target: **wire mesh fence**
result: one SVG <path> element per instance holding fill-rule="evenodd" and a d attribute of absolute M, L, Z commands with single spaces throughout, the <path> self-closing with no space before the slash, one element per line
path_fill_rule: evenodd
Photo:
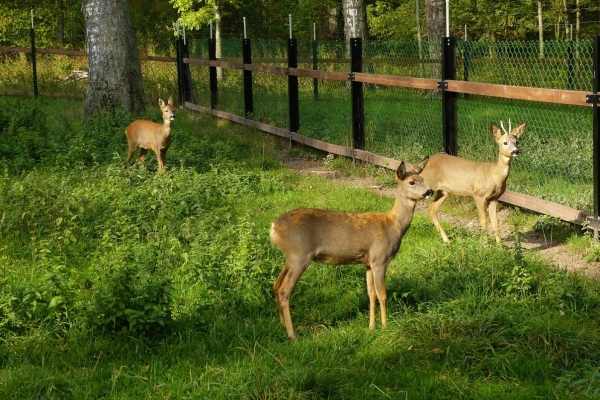
<path fill-rule="evenodd" d="M 524 154 L 513 162 L 507 188 L 589 212 L 593 211 L 592 115 L 589 108 L 470 95 L 460 95 L 458 103 L 458 154 L 462 157 L 480 161 L 495 162 L 498 156 L 497 146 L 491 135 L 491 124 L 528 122 L 528 127 L 519 144 Z M 457 76 L 459 80 L 508 85 L 571 90 L 592 91 L 592 41 L 547 41 L 541 48 L 539 42 L 457 42 Z M 380 85 L 364 84 L 365 150 L 391 158 L 412 161 L 442 151 L 442 128 L 441 97 L 440 92 Z M 337 145 L 352 147 L 351 98 L 349 82 L 299 78 L 300 126 L 298 133 Z M 363 48 L 363 72 L 396 76 L 441 79 L 441 45 L 425 42 L 365 41 Z M 265 73 L 253 73 L 254 119 L 281 128 L 288 128 L 287 76 Z M 322 42 L 298 41 L 298 68 L 350 72 L 349 46 L 343 41 Z M 219 82 L 219 109 L 243 116 L 243 104 L 241 72 L 228 71 Z M 287 67 L 287 41 L 270 41 L 252 40 L 252 63 Z M 241 60 L 242 40 L 222 40 L 222 54 L 224 60 Z M 201 58 L 208 52 L 203 49 L 190 56 Z M 225 98 L 238 105 L 236 111 L 228 111 L 234 108 Z M 202 105 L 209 106 L 207 94 Z"/>
<path fill-rule="evenodd" d="M 490 134 L 490 124 L 511 120 L 514 125 L 524 120 L 529 123 L 521 142 L 523 156 L 514 161 L 508 184 L 509 189 L 543 198 L 589 212 L 593 211 L 592 120 L 590 108 L 460 94 L 458 104 L 458 155 L 478 161 L 494 161 L 497 157 L 497 148 Z M 545 41 L 542 46 L 536 41 L 488 42 L 457 42 L 457 79 L 475 82 L 592 92 L 593 41 L 581 41 Z M 412 161 L 443 150 L 440 92 L 380 85 L 364 84 L 365 150 L 391 158 Z M 342 146 L 352 147 L 352 119 L 350 82 L 300 77 L 299 81 L 300 134 Z M 441 79 L 441 44 L 415 41 L 364 41 L 363 46 L 363 72 L 404 77 Z M 284 129 L 289 129 L 287 76 L 255 71 L 253 75 L 254 119 Z M 85 57 L 43 54 L 37 60 L 40 91 L 86 94 L 87 80 L 69 78 L 72 71 L 85 68 Z M 298 40 L 298 68 L 337 72 L 350 72 L 349 45 L 344 41 L 322 41 Z M 141 61 L 145 97 L 153 99 L 177 92 L 177 68 L 175 62 Z M 32 77 L 29 56 L 15 51 L 2 51 L 0 55 L 0 87 L 4 89 L 31 90 Z M 245 114 L 242 70 L 218 68 L 218 98 L 217 109 L 241 116 Z M 287 42 L 282 40 L 252 40 L 252 63 L 287 68 Z M 190 65 L 197 105 L 211 107 L 208 67 Z M 242 62 L 242 39 L 222 39 L 216 57 L 225 61 Z M 188 41 L 191 58 L 208 59 L 208 40 Z"/>

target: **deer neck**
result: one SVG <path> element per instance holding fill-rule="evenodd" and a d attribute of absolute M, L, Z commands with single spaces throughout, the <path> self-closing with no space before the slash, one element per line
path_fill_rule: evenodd
<path fill-rule="evenodd" d="M 495 166 L 495 168 L 500 174 L 504 178 L 508 176 L 510 170 L 510 166 L 512 158 L 512 157 L 504 155 L 500 153 L 499 156 L 498 160 Z"/>
<path fill-rule="evenodd" d="M 163 121 L 162 130 L 163 136 L 166 137 L 170 136 L 172 128 L 172 120 L 168 119 L 164 119 Z"/>
<path fill-rule="evenodd" d="M 405 233 L 409 228 L 413 218 L 414 210 L 416 205 L 416 201 L 405 198 L 401 198 L 397 196 L 393 207 L 389 214 L 392 220 L 398 224 L 400 228 L 401 235 Z"/>

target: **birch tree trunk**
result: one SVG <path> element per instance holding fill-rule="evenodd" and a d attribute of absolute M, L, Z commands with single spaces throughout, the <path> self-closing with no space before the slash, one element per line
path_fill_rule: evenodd
<path fill-rule="evenodd" d="M 346 40 L 349 41 L 350 38 L 359 38 L 367 39 L 366 9 L 366 7 L 363 0 L 343 0 L 344 31 Z"/>
<path fill-rule="evenodd" d="M 222 37 L 221 30 L 222 32 L 221 13 L 221 8 L 219 4 L 215 3 L 214 8 L 215 14 L 215 48 L 216 46 L 215 54 L 217 59 L 222 58 Z M 219 81 L 223 79 L 223 68 L 218 66 L 216 70 L 217 72 L 217 78 Z"/>
<path fill-rule="evenodd" d="M 544 44 L 543 27 L 542 6 L 542 0 L 538 0 L 537 5 L 538 3 L 538 14 L 539 36 L 539 48 L 540 58 L 544 58 Z"/>
<path fill-rule="evenodd" d="M 127 112 L 140 112 L 145 110 L 141 71 L 135 34 L 128 1 L 102 0 L 83 0 L 82 6 L 86 29 L 89 76 L 84 113 L 86 118 L 91 116 L 101 109 L 112 113 L 116 108 L 121 107 Z"/>
<path fill-rule="evenodd" d="M 439 60 L 439 62 L 431 62 L 431 77 L 437 79 L 441 79 L 441 40 L 444 36 L 445 30 L 445 4 L 444 0 L 426 0 L 425 4 L 426 10 L 427 29 L 428 33 L 430 60 Z"/>

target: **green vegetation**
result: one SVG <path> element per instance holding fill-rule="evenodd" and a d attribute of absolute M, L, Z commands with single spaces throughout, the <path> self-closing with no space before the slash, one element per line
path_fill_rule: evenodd
<path fill-rule="evenodd" d="M 394 200 L 366 190 L 346 187 L 322 178 L 298 175 L 282 167 L 276 156 L 289 150 L 287 142 L 234 124 L 181 111 L 177 115 L 165 172 L 157 174 L 155 157 L 147 157 L 143 166 L 124 169 L 126 146 L 123 130 L 133 117 L 104 115 L 82 123 L 82 102 L 48 99 L 0 98 L 0 396 L 7 399 L 160 398 L 511 398 L 593 399 L 600 395 L 599 283 L 550 267 L 518 244 L 512 250 L 457 227 L 446 227 L 455 241 L 443 246 L 428 218 L 418 213 L 388 274 L 390 327 L 369 332 L 364 267 L 312 265 L 300 280 L 291 301 L 299 341 L 287 341 L 270 289 L 283 264 L 283 255 L 269 245 L 269 223 L 282 212 L 301 206 L 354 211 L 388 211 Z M 565 234 L 576 248 L 591 239 L 557 227 L 553 237 Z M 316 155 L 346 172 L 357 168 L 339 160 Z M 515 229 L 533 221 L 525 214 L 512 219 Z M 380 182 L 392 182 L 390 171 L 376 170 Z M 151 108 L 145 118 L 158 119 L 158 111 Z M 547 228 L 556 221 L 540 221 Z"/>

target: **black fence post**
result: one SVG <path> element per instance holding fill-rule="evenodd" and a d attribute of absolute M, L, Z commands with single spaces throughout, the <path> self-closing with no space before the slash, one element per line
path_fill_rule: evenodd
<path fill-rule="evenodd" d="M 312 43 L 312 48 L 313 70 L 318 70 L 318 45 L 317 40 L 313 40 Z M 318 79 L 314 77 L 313 82 L 313 89 L 314 99 L 318 101 L 319 94 L 318 83 Z"/>
<path fill-rule="evenodd" d="M 244 81 L 244 92 L 245 114 L 245 118 L 251 118 L 253 114 L 253 100 L 252 75 L 252 71 L 244 69 L 243 73 Z M 250 39 L 245 38 L 243 41 L 243 64 L 251 64 L 251 44 Z"/>
<path fill-rule="evenodd" d="M 215 109 L 218 104 L 218 97 L 217 74 L 217 66 L 209 66 L 210 95 L 211 109 Z M 209 61 L 216 61 L 216 40 L 213 38 L 209 38 L 208 43 Z"/>
<path fill-rule="evenodd" d="M 362 72 L 362 38 L 350 38 L 351 56 L 351 72 L 350 76 L 351 82 L 352 112 L 353 149 L 365 150 L 364 121 L 364 106 L 363 83 L 354 80 L 354 72 Z"/>
<path fill-rule="evenodd" d="M 30 30 L 31 42 L 32 65 L 33 83 L 33 89 L 34 97 L 38 97 L 39 93 L 38 88 L 37 71 L 36 60 L 35 35 L 33 19 L 33 10 L 32 13 L 32 25 Z"/>
<path fill-rule="evenodd" d="M 598 106 L 600 99 L 600 36 L 596 36 L 594 41 L 593 70 L 593 116 L 593 165 L 594 187 L 593 191 L 594 217 L 598 218 L 600 205 L 600 110 Z"/>
<path fill-rule="evenodd" d="M 567 52 L 568 64 L 568 89 L 570 90 L 574 90 L 574 64 L 575 60 L 574 53 L 574 41 L 571 39 L 568 44 Z"/>
<path fill-rule="evenodd" d="M 443 144 L 444 152 L 451 155 L 457 155 L 457 93 L 442 90 L 442 103 L 443 125 Z M 441 39 L 442 41 L 442 81 L 451 80 L 456 80 L 456 39 L 452 37 L 445 37 Z M 445 82 L 441 82 L 442 89 L 447 89 Z"/>
<path fill-rule="evenodd" d="M 184 106 L 185 102 L 190 102 L 196 104 L 195 94 L 193 88 L 193 84 L 191 76 L 191 72 L 189 64 L 183 62 L 183 58 L 189 58 L 189 50 L 184 36 L 184 40 L 180 39 L 179 42 L 180 49 L 179 52 L 180 57 L 179 61 L 180 69 L 180 78 L 181 82 L 180 95 L 180 106 Z"/>
<path fill-rule="evenodd" d="M 290 129 L 291 132 L 297 132 L 299 129 L 299 99 L 298 76 L 293 76 L 288 73 L 288 90 Z M 297 43 L 296 39 L 290 38 L 288 41 L 288 68 L 297 68 Z"/>

